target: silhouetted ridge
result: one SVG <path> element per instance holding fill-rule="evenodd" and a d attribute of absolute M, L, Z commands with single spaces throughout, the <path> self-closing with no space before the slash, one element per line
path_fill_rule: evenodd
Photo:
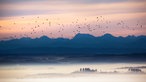
<path fill-rule="evenodd" d="M 107 33 L 102 36 L 101 37 L 109 38 L 113 38 L 114 36 L 108 33 Z"/>
<path fill-rule="evenodd" d="M 78 46 L 78 48 L 81 47 L 87 48 L 90 47 L 94 47 L 89 45 L 94 45 L 92 44 L 96 43 L 96 39 L 98 39 L 94 36 L 89 34 L 81 34 L 79 33 L 76 35 L 75 36 L 71 41 L 70 40 L 71 44 L 76 44 L 73 46 L 77 48 Z"/>
<path fill-rule="evenodd" d="M 50 39 L 49 37 L 45 36 L 41 36 L 40 39 L 45 39 L 43 40 L 47 39 L 45 40 Z"/>
<path fill-rule="evenodd" d="M 78 54 L 76 53 L 89 54 L 108 54 L 119 53 L 117 54 L 124 53 L 146 53 L 146 36 L 134 36 L 120 37 L 116 37 L 110 34 L 104 34 L 103 36 L 97 37 L 94 36 L 89 34 L 82 34 L 78 33 L 73 39 L 59 38 L 53 38 L 53 39 L 46 36 L 41 36 L 43 37 L 33 39 L 29 38 L 13 39 L 14 40 L 4 41 L 0 41 L 0 54 L 8 54 L 6 53 L 13 54 L 17 54 L 15 53 L 22 54 L 26 53 L 29 54 L 31 53 L 36 54 L 43 54 L 41 53 L 48 54 Z"/>
<path fill-rule="evenodd" d="M 75 43 L 78 43 L 78 46 L 82 46 L 79 44 L 89 43 L 94 43 L 94 42 L 96 38 L 97 37 L 92 36 L 94 35 L 86 34 L 81 34 L 79 33 L 75 35 L 75 36 L 71 41 Z M 90 39 L 90 42 L 89 41 Z M 85 46 L 85 45 L 84 44 L 84 46 Z"/>
<path fill-rule="evenodd" d="M 73 39 L 77 39 L 76 38 L 78 39 L 87 38 L 85 39 L 96 38 L 92 35 L 88 34 L 84 34 L 78 33 L 78 35 L 77 33 Z"/>

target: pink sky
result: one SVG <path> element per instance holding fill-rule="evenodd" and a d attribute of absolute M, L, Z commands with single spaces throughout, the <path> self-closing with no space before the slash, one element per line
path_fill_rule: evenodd
<path fill-rule="evenodd" d="M 87 33 L 91 34 L 95 36 L 99 36 L 104 34 L 106 33 L 110 33 L 116 36 L 138 35 L 146 35 L 146 1 L 144 0 L 115 0 L 109 1 L 103 0 L 105 1 L 95 0 L 83 0 L 79 1 L 65 0 L 49 0 L 51 1 L 43 0 L 32 0 L 28 1 L 18 0 L 13 0 L 13 2 L 10 0 L 6 0 L 8 1 L 2 1 L 0 4 L 0 39 L 9 39 L 14 38 L 29 37 L 36 38 L 34 37 L 39 37 L 45 35 L 50 37 L 53 38 L 61 37 L 70 38 L 74 37 L 75 34 L 80 33 Z"/>

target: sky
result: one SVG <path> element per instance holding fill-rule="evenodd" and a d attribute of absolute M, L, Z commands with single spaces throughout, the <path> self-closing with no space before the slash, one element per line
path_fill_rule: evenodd
<path fill-rule="evenodd" d="M 135 36 L 142 35 L 146 35 L 146 0 L 0 0 L 0 40 L 7 39 L 11 39 L 25 37 L 30 37 L 34 38 L 43 36 L 47 36 L 51 38 L 56 38 L 60 37 L 67 38 L 72 38 L 78 33 L 86 33 L 91 34 L 95 36 L 100 36 L 106 33 L 109 33 L 114 35 L 115 36 L 120 36 L 137 35 Z"/>

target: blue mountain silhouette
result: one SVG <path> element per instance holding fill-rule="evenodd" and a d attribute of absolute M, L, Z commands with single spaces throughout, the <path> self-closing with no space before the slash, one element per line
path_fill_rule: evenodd
<path fill-rule="evenodd" d="M 53 39 L 46 36 L 41 36 L 43 37 L 33 39 L 29 38 L 24 38 L 16 39 L 5 41 L 0 41 L 0 54 L 38 54 L 45 54 L 49 55 L 60 54 L 120 54 L 139 53 L 146 53 L 146 36 L 133 36 L 121 37 L 123 36 L 116 37 L 110 34 L 105 34 L 102 36 L 96 37 L 92 35 L 88 34 L 82 34 L 78 33 L 78 34 L 74 36 L 75 37 L 71 39 L 63 38 L 59 38 Z"/>

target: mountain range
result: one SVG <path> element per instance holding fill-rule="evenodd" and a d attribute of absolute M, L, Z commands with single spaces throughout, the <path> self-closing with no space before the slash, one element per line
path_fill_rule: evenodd
<path fill-rule="evenodd" d="M 139 36 L 133 36 L 121 37 L 123 36 L 116 37 L 110 34 L 105 34 L 102 36 L 95 37 L 95 36 L 88 34 L 83 34 L 79 33 L 75 35 L 74 38 L 70 39 L 64 38 L 57 38 L 53 39 L 46 36 L 41 36 L 43 37 L 33 39 L 26 37 L 21 38 L 19 39 L 15 39 L 4 41 L 0 41 L 0 55 L 14 54 L 23 55 L 23 54 L 28 55 L 58 55 L 75 54 L 73 55 L 80 54 L 129 54 L 142 53 L 146 53 L 146 36 L 143 35 Z"/>

